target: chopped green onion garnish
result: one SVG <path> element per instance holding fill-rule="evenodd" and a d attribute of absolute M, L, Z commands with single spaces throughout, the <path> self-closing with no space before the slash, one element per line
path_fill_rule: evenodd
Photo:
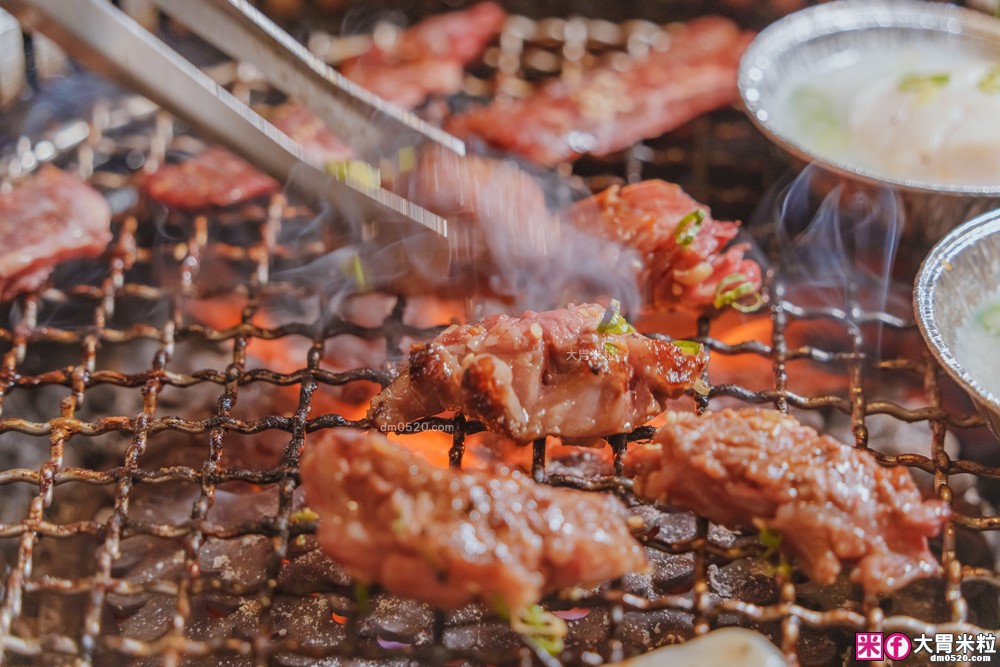
<path fill-rule="evenodd" d="M 754 290 L 753 285 L 748 282 L 746 282 L 724 291 L 718 291 L 715 298 L 714 304 L 716 308 L 721 308 L 730 305 L 740 298 L 752 294 Z"/>
<path fill-rule="evenodd" d="M 983 92 L 991 95 L 1000 94 L 1000 63 L 991 69 L 981 81 L 977 84 L 979 89 Z"/>
<path fill-rule="evenodd" d="M 402 511 L 399 511 L 391 526 L 394 533 L 398 534 L 403 532 L 406 528 L 406 524 L 404 516 Z"/>
<path fill-rule="evenodd" d="M 802 132 L 813 139 L 819 148 L 831 153 L 839 151 L 848 143 L 846 123 L 838 114 L 838 105 L 831 96 L 811 86 L 803 86 L 795 89 L 789 101 Z"/>
<path fill-rule="evenodd" d="M 679 341 L 673 341 L 673 344 L 681 349 L 686 354 L 692 356 L 696 356 L 701 352 L 702 348 L 701 344 L 691 341 L 681 340 Z"/>
<path fill-rule="evenodd" d="M 792 575 L 791 565 L 783 553 L 778 552 L 783 540 L 781 533 L 764 526 L 760 528 L 759 539 L 766 549 L 760 554 L 759 558 L 764 561 L 770 562 L 777 553 L 779 563 L 775 566 L 768 563 L 768 569 L 771 573 L 776 575 L 780 574 L 787 578 Z"/>
<path fill-rule="evenodd" d="M 768 556 L 772 555 L 780 546 L 782 541 L 782 534 L 769 528 L 765 527 L 759 531 L 759 539 L 765 547 L 765 551 L 763 555 Z"/>
<path fill-rule="evenodd" d="M 790 561 L 784 553 L 779 552 L 777 555 L 777 563 L 773 563 L 773 555 L 764 560 L 765 571 L 772 576 L 779 576 L 785 579 L 791 578 L 792 574 L 792 567 Z"/>
<path fill-rule="evenodd" d="M 404 173 L 414 169 L 416 165 L 416 150 L 412 147 L 404 147 L 397 152 L 397 161 L 400 173 Z"/>
<path fill-rule="evenodd" d="M 616 299 L 612 299 L 602 318 L 601 322 L 598 324 L 597 331 L 600 333 L 608 333 L 611 328 L 617 325 L 617 321 L 621 319 L 620 308 L 620 301 Z"/>
<path fill-rule="evenodd" d="M 615 355 L 619 354 L 621 350 L 615 344 L 610 342 L 606 342 L 604 346 L 605 347 L 605 351 L 609 354 Z"/>
<path fill-rule="evenodd" d="M 291 523 L 299 523 L 312 521 L 316 521 L 321 517 L 310 508 L 306 507 L 291 514 L 290 519 Z"/>
<path fill-rule="evenodd" d="M 1000 304 L 996 304 L 987 307 L 980 313 L 979 318 L 980 322 L 989 333 L 1000 336 Z"/>
<path fill-rule="evenodd" d="M 564 638 L 568 632 L 568 626 L 565 621 L 538 605 L 533 605 L 518 612 L 511 617 L 511 628 L 527 641 L 535 644 L 552 655 L 559 655 L 564 649 Z"/>
<path fill-rule="evenodd" d="M 620 303 L 616 298 L 612 300 L 597 328 L 597 333 L 618 334 L 634 333 L 635 330 L 620 313 Z"/>
<path fill-rule="evenodd" d="M 694 241 L 700 229 L 705 218 L 705 212 L 699 209 L 696 209 L 682 218 L 678 224 L 675 234 L 675 240 L 678 245 L 682 247 L 687 247 Z"/>
<path fill-rule="evenodd" d="M 354 281 L 359 290 L 366 291 L 369 287 L 368 277 L 361 260 L 359 254 L 353 254 L 341 263 L 340 269 L 343 276 Z"/>
<path fill-rule="evenodd" d="M 362 186 L 371 189 L 377 188 L 382 185 L 380 169 L 360 160 L 347 160 L 338 162 L 329 162 L 326 166 L 326 171 L 338 180 Z"/>
<path fill-rule="evenodd" d="M 947 85 L 950 83 L 950 74 L 946 73 L 938 73 L 925 75 L 917 74 L 908 74 L 901 79 L 898 89 L 904 92 L 923 93 L 927 93 Z"/>
<path fill-rule="evenodd" d="M 366 614 L 369 606 L 370 598 L 370 589 L 369 585 L 361 582 L 356 582 L 354 586 L 354 598 L 357 605 L 358 609 L 361 614 Z"/>
<path fill-rule="evenodd" d="M 536 644 L 543 650 L 553 656 L 559 656 L 563 651 L 565 647 L 563 638 L 559 637 L 555 638 L 551 637 L 531 637 L 527 640 Z"/>
<path fill-rule="evenodd" d="M 749 300 L 738 300 L 730 304 L 732 308 L 744 313 L 749 313 L 756 312 L 763 304 L 763 296 L 758 292 L 754 291 Z"/>
<path fill-rule="evenodd" d="M 763 299 L 747 276 L 741 273 L 734 273 L 722 279 L 717 288 L 713 306 L 718 309 L 730 306 L 742 312 L 754 312 L 762 305 Z"/>
<path fill-rule="evenodd" d="M 502 620 L 510 622 L 511 618 L 510 609 L 506 602 L 505 598 L 499 594 L 494 594 L 492 601 L 492 605 L 493 609 Z"/>

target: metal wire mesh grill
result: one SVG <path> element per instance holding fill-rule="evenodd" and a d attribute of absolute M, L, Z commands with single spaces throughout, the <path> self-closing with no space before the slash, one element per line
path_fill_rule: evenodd
<path fill-rule="evenodd" d="M 395 605 L 384 598 L 360 605 L 351 582 L 338 576 L 315 577 L 297 565 L 315 554 L 314 521 L 297 515 L 297 464 L 307 433 L 359 423 L 316 406 L 330 388 L 389 380 L 381 368 L 333 373 L 323 359 L 325 343 L 346 336 L 381 342 L 397 356 L 405 338 L 428 338 L 439 329 L 413 326 L 400 300 L 380 325 L 367 328 L 332 314 L 317 290 L 283 277 L 282 267 L 320 257 L 327 249 L 321 241 L 283 243 L 284 232 L 308 220 L 309 213 L 278 196 L 215 214 L 166 217 L 141 203 L 125 202 L 115 220 L 115 242 L 100 261 L 55 277 L 55 287 L 5 306 L 0 375 L 0 435 L 12 452 L 30 452 L 31 465 L 0 466 L 0 493 L 17 491 L 26 497 L 0 524 L 0 662 L 49 664 L 89 663 L 296 664 L 327 658 L 446 664 L 555 663 L 555 659 L 522 642 L 486 611 L 445 614 L 402 603 L 421 631 L 389 633 L 368 623 L 372 605 Z M 564 662 L 590 664 L 618 659 L 722 625 L 742 623 L 768 631 L 787 654 L 807 664 L 840 664 L 845 633 L 865 629 L 919 633 L 983 631 L 998 620 L 990 604 L 1000 580 L 989 564 L 962 561 L 957 552 L 962 534 L 997 530 L 1000 515 L 959 509 L 937 546 L 947 576 L 923 591 L 936 599 L 919 613 L 901 612 L 890 603 L 844 595 L 831 604 L 808 596 L 798 576 L 767 585 L 767 595 L 724 594 L 715 580 L 723 566 L 759 555 L 759 544 L 696 521 L 679 533 L 649 531 L 643 540 L 656 559 L 679 558 L 689 568 L 646 589 L 626 580 L 547 605 L 590 609 L 570 636 Z M 1000 478 L 1000 468 L 949 457 L 944 447 L 948 430 L 981 426 L 980 418 L 945 406 L 938 369 L 920 345 L 899 345 L 900 354 L 872 354 L 873 325 L 902 341 L 917 336 L 911 324 L 885 312 L 865 310 L 850 293 L 844 303 L 810 307 L 791 300 L 774 269 L 766 277 L 767 310 L 738 322 L 700 320 L 661 331 L 705 342 L 717 360 L 751 358 L 768 371 L 759 384 L 717 383 L 698 408 L 729 401 L 846 413 L 858 447 L 870 447 L 883 462 L 930 472 L 938 496 L 951 501 L 953 476 L 969 472 L 981 480 Z M 614 157 L 581 161 L 575 172 L 596 190 L 612 180 L 662 177 L 677 181 L 722 217 L 747 217 L 764 187 L 783 169 L 738 113 L 726 110 Z M 73 169 L 114 197 L 135 182 L 142 164 L 162 162 L 167 149 L 192 142 L 170 118 L 127 96 L 97 107 L 86 122 L 71 122 L 42 137 L 21 139 L 2 167 L 10 178 L 48 158 Z M 567 66 L 542 54 L 608 54 L 656 39 L 651 27 L 582 23 L 583 50 L 556 39 L 567 23 L 516 21 L 468 81 L 471 92 L 492 94 L 542 76 L 528 61 Z M 620 472 L 626 443 L 649 438 L 649 427 L 609 438 L 615 474 L 584 477 L 546 462 L 546 443 L 535 443 L 531 471 L 537 481 L 621 494 L 653 523 L 673 513 L 639 507 Z M 893 455 L 867 436 L 872 415 L 930 425 L 927 439 Z M 152 552 L 168 544 L 177 551 L 166 573 L 134 577 L 124 555 L 136 543 Z M 239 585 L 206 565 L 206 552 L 259 557 L 261 572 Z M 846 393 L 795 391 L 796 372 L 810 363 L 846 380 Z M 313 303 L 311 319 L 280 324 L 260 321 L 270 299 L 290 298 Z M 301 341 L 290 369 L 273 367 L 253 354 L 260 341 Z M 235 298 L 239 314 L 230 325 L 207 325 L 196 305 L 219 296 Z M 278 436 L 273 466 L 241 462 L 241 439 Z M 429 421 L 452 431 L 450 462 L 461 466 L 466 441 L 480 426 L 460 419 Z M 872 378 L 884 384 L 919 385 L 926 400 L 919 407 L 879 397 Z M 818 323 L 843 332 L 844 347 L 801 342 L 789 332 Z M 215 512 L 224 493 L 250 506 L 266 493 L 266 511 L 229 520 Z M 167 610 L 152 634 L 128 623 L 156 600 Z M 158 453 L 190 439 L 196 462 L 162 461 Z M 171 414 L 203 400 L 214 406 L 204 419 Z M 260 411 L 282 390 L 295 394 L 288 410 Z M 327 626 L 296 632 L 297 615 L 322 616 Z M 765 335 L 733 335 L 763 322 Z M 144 504 L 159 495 L 167 499 L 155 513 Z M 248 96 L 257 84 L 237 81 L 236 90 Z M 180 509 L 167 510 L 172 498 L 185 499 Z M 590 41 L 585 36 L 602 31 L 609 37 Z M 190 351 L 211 348 L 207 358 Z"/>

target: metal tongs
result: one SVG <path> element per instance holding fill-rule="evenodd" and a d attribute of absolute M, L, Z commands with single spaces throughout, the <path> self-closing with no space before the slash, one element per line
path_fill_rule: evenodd
<path fill-rule="evenodd" d="M 39 30 L 87 66 L 135 89 L 282 182 L 312 198 L 319 194 L 336 207 L 349 207 L 371 222 L 393 226 L 417 224 L 447 238 L 447 220 L 363 178 L 332 178 L 322 165 L 308 160 L 303 148 L 107 0 L 0 0 L 0 5 L 16 16 L 25 28 Z M 272 84 L 289 96 L 302 101 L 361 156 L 372 156 L 380 146 L 434 142 L 462 155 L 465 147 L 458 139 L 387 102 L 343 77 L 249 4 L 248 0 L 152 0 L 158 8 L 225 53 L 256 66 Z"/>

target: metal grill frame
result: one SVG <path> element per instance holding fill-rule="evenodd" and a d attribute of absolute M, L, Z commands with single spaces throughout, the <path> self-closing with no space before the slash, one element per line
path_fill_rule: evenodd
<path fill-rule="evenodd" d="M 167 665 L 202 656 L 242 656 L 254 664 L 269 664 L 274 656 L 400 658 L 435 664 L 457 659 L 480 663 L 558 663 L 528 642 L 516 657 L 446 649 L 440 644 L 447 617 L 437 613 L 432 642 L 403 649 L 368 650 L 353 639 L 328 651 L 272 637 L 271 601 L 283 593 L 278 578 L 292 539 L 315 531 L 314 521 L 292 521 L 292 494 L 298 485 L 299 456 L 308 433 L 344 426 L 364 427 L 337 414 L 310 415 L 312 396 L 323 388 L 364 380 L 388 383 L 388 374 L 371 368 L 336 374 L 321 367 L 324 342 L 343 333 L 387 342 L 388 349 L 398 351 L 402 337 L 429 338 L 441 329 L 418 329 L 403 323 L 402 300 L 382 326 L 367 329 L 322 312 L 321 323 L 261 327 L 253 322 L 265 296 L 300 293 L 297 286 L 272 280 L 271 268 L 275 259 L 318 257 L 323 247 L 289 248 L 277 243 L 281 228 L 302 213 L 277 194 L 257 222 L 257 241 L 250 245 L 231 245 L 210 239 L 210 227 L 221 222 L 205 215 L 191 216 L 188 237 L 150 248 L 140 241 L 141 209 L 116 217 L 114 242 L 104 257 L 107 273 L 98 286 L 74 285 L 19 297 L 20 321 L 0 327 L 0 342 L 6 349 L 0 363 L 0 409 L 7 394 L 53 385 L 69 389 L 56 417 L 38 423 L 0 412 L 0 430 L 48 440 L 49 458 L 38 470 L 0 467 L 0 486 L 27 485 L 36 490 L 23 520 L 0 526 L 0 539 L 17 540 L 17 558 L 0 582 L 0 663 L 64 656 L 90 665 L 103 656 L 130 658 L 158 657 Z M 871 450 L 885 465 L 902 465 L 932 473 L 939 498 L 953 500 L 948 476 L 967 472 L 981 478 L 1000 479 L 1000 468 L 950 458 L 943 447 L 947 430 L 982 426 L 978 415 L 949 413 L 942 405 L 940 370 L 928 353 L 916 358 L 872 359 L 866 351 L 865 325 L 878 324 L 896 331 L 914 331 L 913 324 L 883 312 L 866 312 L 850 298 L 842 307 L 805 308 L 788 301 L 783 284 L 771 269 L 765 280 L 766 308 L 757 316 L 771 320 L 772 340 L 724 344 L 714 334 L 715 321 L 698 320 L 698 339 L 716 355 L 756 354 L 773 365 L 773 388 L 759 392 L 735 385 L 713 385 L 708 396 L 695 398 L 701 410 L 718 396 L 777 408 L 836 409 L 850 415 L 857 447 L 869 449 L 865 418 L 882 413 L 905 422 L 929 422 L 933 435 L 926 454 L 885 455 Z M 780 648 L 794 661 L 801 628 L 923 633 L 992 631 L 972 624 L 961 584 L 976 580 L 1000 589 L 1000 577 L 994 571 L 962 564 L 955 554 L 956 528 L 984 531 L 1000 530 L 1000 517 L 956 514 L 943 531 L 941 556 L 950 621 L 937 624 L 906 616 L 886 616 L 875 598 L 864 599 L 861 611 L 810 609 L 798 603 L 794 582 L 781 581 L 779 602 L 766 606 L 709 597 L 708 562 L 729 561 L 758 554 L 756 547 L 726 547 L 709 539 L 708 522 L 699 519 L 696 537 L 677 544 L 649 537 L 646 546 L 673 554 L 694 554 L 694 592 L 646 599 L 613 588 L 573 605 L 610 608 L 606 661 L 618 659 L 637 650 L 615 638 L 615 624 L 625 612 L 673 609 L 694 614 L 696 633 L 707 632 L 722 614 L 734 614 L 748 622 L 780 622 Z M 98 187 L 121 187 L 138 175 L 102 172 L 94 157 L 142 147 L 148 161 L 161 162 L 178 129 L 170 118 L 132 97 L 96 107 L 82 134 L 78 120 L 40 138 L 22 138 L 0 169 L 8 178 L 36 168 L 38 154 L 66 159 Z M 255 638 L 205 642 L 185 636 L 193 601 L 212 587 L 198 571 L 198 552 L 208 538 L 228 539 L 251 534 L 269 537 L 274 545 L 266 565 L 266 584 L 254 592 L 262 608 Z M 649 162 L 675 149 L 696 181 L 685 186 L 705 203 L 716 203 L 712 157 L 698 148 L 720 137 L 752 130 L 738 114 L 725 111 L 693 123 L 681 146 L 667 150 L 644 144 L 626 152 L 616 168 L 628 180 L 641 178 Z M 196 285 L 200 262 L 210 257 L 247 265 L 244 284 L 216 289 L 247 297 L 239 324 L 223 329 L 184 324 L 190 301 L 210 295 Z M 106 633 L 101 622 L 108 595 L 160 592 L 176 600 L 171 631 L 151 642 Z M 185 578 L 138 585 L 112 575 L 122 541 L 135 534 L 174 538 L 183 543 Z M 221 527 L 206 520 L 217 486 L 231 480 L 278 487 L 279 511 L 252 525 Z M 85 595 L 85 613 L 80 634 L 21 635 L 15 629 L 26 595 Z M 179 524 L 147 522 L 129 515 L 131 495 L 137 484 L 160 484 L 183 480 L 201 487 L 189 520 Z M 33 574 L 34 547 L 39 537 L 62 539 L 86 534 L 100 539 L 93 576 L 66 578 Z M 614 476 L 586 480 L 546 473 L 544 440 L 534 444 L 532 472 L 535 481 L 630 496 L 628 480 L 622 476 L 622 456 L 629 442 L 647 440 L 653 431 L 648 427 L 607 439 L 614 452 Z M 114 506 L 108 518 L 57 524 L 47 517 L 56 487 L 70 484 L 114 487 Z M 279 466 L 263 472 L 222 466 L 227 432 L 254 435 L 269 430 L 289 435 Z M 209 437 L 202 467 L 143 468 L 149 436 L 165 431 Z M 850 384 L 849 396 L 800 396 L 788 390 L 788 363 L 802 358 L 827 366 L 845 365 Z M 254 383 L 299 388 L 298 407 L 291 416 L 267 415 L 251 421 L 233 416 L 241 388 Z M 289 374 L 251 366 L 246 348 L 254 340 L 273 340 L 301 336 L 312 342 L 303 367 Z M 203 421 L 158 415 L 158 398 L 163 388 L 215 385 L 219 392 L 214 416 Z M 913 410 L 889 401 L 868 399 L 863 384 L 867 375 L 878 370 L 921 378 L 930 406 Z M 65 449 L 84 446 L 90 437 L 115 432 L 132 440 L 118 466 L 102 471 L 64 465 Z M 103 384 L 142 392 L 143 409 L 136 415 L 112 415 L 89 422 L 76 417 L 90 389 Z M 793 322 L 825 320 L 846 328 L 852 345 L 848 352 L 790 346 L 785 334 Z M 153 340 L 158 347 L 147 369 L 130 375 L 96 366 L 101 343 L 126 343 Z M 187 373 L 170 370 L 177 342 L 200 340 L 232 347 L 228 366 Z M 44 342 L 79 349 L 79 364 L 35 375 L 21 373 L 28 346 Z M 122 296 L 171 306 L 164 326 L 140 323 L 114 329 L 115 310 Z M 47 303 L 92 302 L 92 321 L 66 329 L 42 324 L 38 316 Z M 157 261 L 157 253 L 176 259 L 178 290 L 130 281 L 136 269 Z M 425 424 L 452 428 L 451 465 L 461 467 L 465 438 L 483 427 L 460 418 L 425 420 Z M 348 629 L 356 627 L 359 609 L 344 609 Z M 223 214 L 240 220 L 248 211 L 240 206 Z M 317 591 L 351 597 L 350 587 Z M 525 72 L 516 68 L 500 74 L 522 79 Z M 236 89 L 246 96 L 251 86 L 236 81 Z M 523 45 L 523 40 L 507 38 L 502 45 Z"/>

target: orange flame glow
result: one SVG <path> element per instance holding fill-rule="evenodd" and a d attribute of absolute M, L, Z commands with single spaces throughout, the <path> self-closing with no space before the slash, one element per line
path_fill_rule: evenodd
<path fill-rule="evenodd" d="M 310 417 L 327 414 L 336 414 L 355 422 L 364 418 L 371 400 L 381 388 L 376 382 L 355 381 L 346 386 L 334 388 L 321 385 L 313 395 L 310 405 Z M 255 337 L 249 338 L 246 348 L 247 364 L 249 368 L 265 368 L 281 373 L 291 373 L 304 367 L 311 342 L 300 337 L 290 336 L 271 340 Z M 243 306 L 239 298 L 231 295 L 224 298 L 196 301 L 190 304 L 189 311 L 193 317 L 204 325 L 224 333 L 240 326 Z M 448 467 L 449 451 L 452 445 L 452 435 L 441 431 L 427 430 L 402 436 L 389 435 L 392 440 L 418 454 L 437 467 Z M 447 301 L 430 297 L 417 297 L 410 300 L 412 316 L 407 319 L 413 326 L 426 327 L 464 320 L 464 305 L 457 301 Z M 277 413 L 294 411 L 298 404 L 300 388 L 297 384 L 284 387 L 274 385 L 269 409 Z M 253 323 L 260 328 L 269 329 L 275 327 L 275 320 L 265 309 L 255 313 Z M 483 460 L 470 449 L 462 462 L 471 467 L 482 467 Z"/>
<path fill-rule="evenodd" d="M 773 389 L 775 382 L 774 360 L 756 353 L 732 354 L 713 353 L 709 366 L 709 377 L 711 384 L 735 384 L 754 391 Z M 845 374 L 833 372 L 826 367 L 805 359 L 788 361 L 788 390 L 806 396 L 847 392 L 848 380 Z M 769 346 L 773 345 L 773 324 L 769 317 L 759 316 L 744 320 L 741 316 L 734 314 L 732 326 L 726 327 L 725 317 L 712 327 L 722 331 L 714 335 L 727 346 L 756 341 Z M 787 332 L 787 346 L 793 350 L 804 343 L 805 336 L 803 330 Z"/>

